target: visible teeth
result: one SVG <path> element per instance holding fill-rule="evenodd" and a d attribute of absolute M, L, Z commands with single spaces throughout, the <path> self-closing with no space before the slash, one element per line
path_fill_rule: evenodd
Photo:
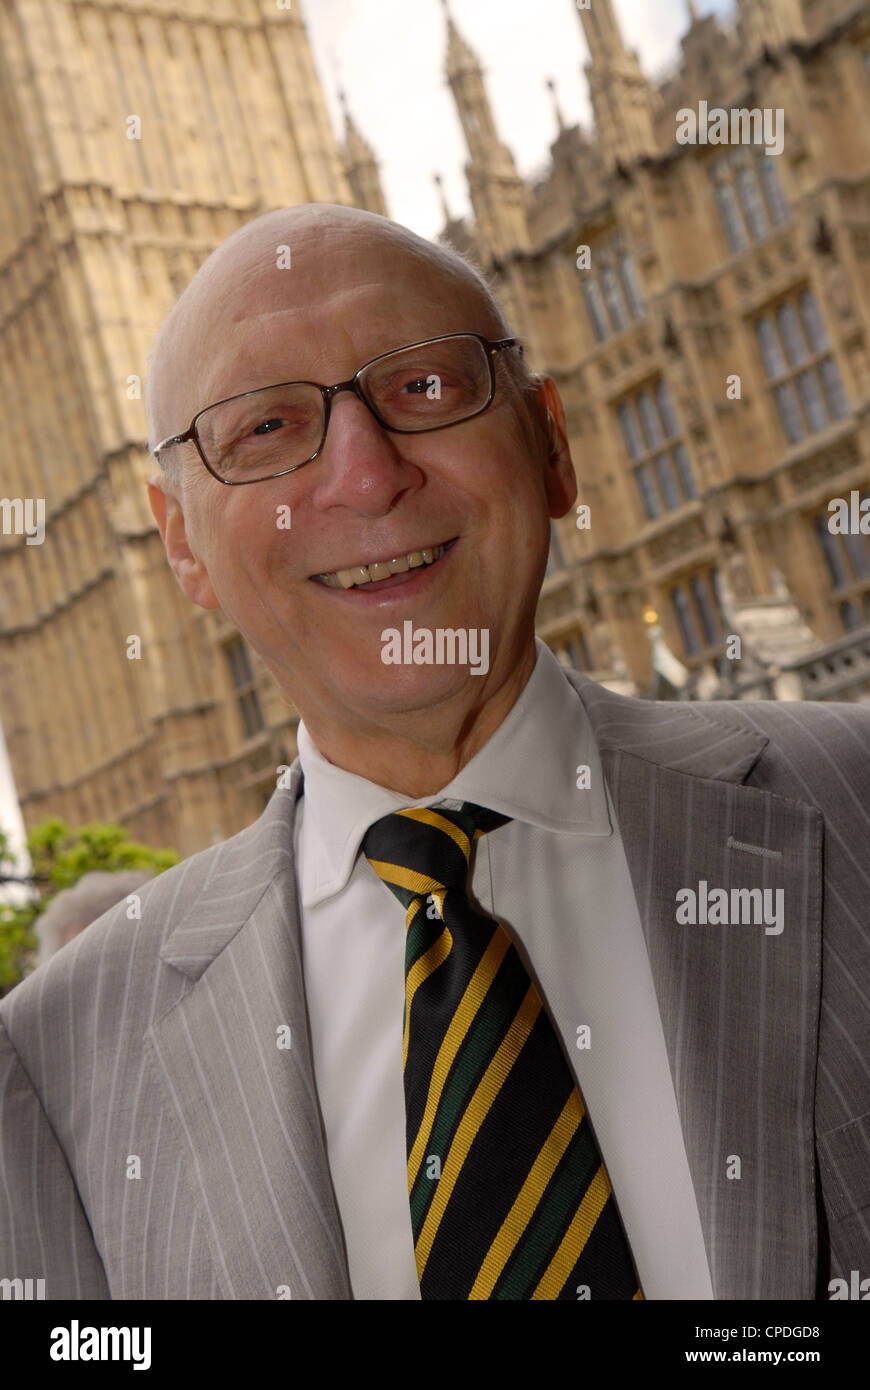
<path fill-rule="evenodd" d="M 342 570 L 329 574 L 324 572 L 317 577 L 329 587 L 339 587 L 343 589 L 378 582 L 398 573 L 404 573 L 411 569 L 426 565 L 430 565 L 443 556 L 447 548 L 444 544 L 432 548 L 426 548 L 396 558 Z"/>

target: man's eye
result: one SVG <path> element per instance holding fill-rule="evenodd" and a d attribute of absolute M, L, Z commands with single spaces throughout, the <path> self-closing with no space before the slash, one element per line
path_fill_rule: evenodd
<path fill-rule="evenodd" d="M 292 433 L 303 434 L 311 431 L 315 427 L 316 417 L 311 410 L 289 410 L 278 416 L 271 416 L 253 421 L 243 432 L 243 438 L 252 439 L 267 439 L 277 433 Z"/>
<path fill-rule="evenodd" d="M 433 371 L 416 372 L 412 377 L 402 378 L 396 381 L 394 388 L 398 396 L 425 396 L 430 399 L 440 399 L 448 394 L 464 388 L 464 384 L 457 379 L 455 374 Z"/>

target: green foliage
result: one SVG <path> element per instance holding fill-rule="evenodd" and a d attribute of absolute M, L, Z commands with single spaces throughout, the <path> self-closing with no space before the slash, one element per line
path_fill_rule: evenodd
<path fill-rule="evenodd" d="M 51 817 L 32 829 L 26 839 L 33 867 L 31 881 L 38 894 L 34 901 L 23 904 L 0 902 L 0 997 L 7 992 L 36 965 L 37 937 L 34 927 L 38 917 L 58 893 L 72 886 L 85 874 L 93 870 L 112 872 L 146 869 L 159 873 L 179 862 L 179 855 L 170 849 L 157 849 L 129 840 L 127 831 L 121 826 L 111 823 L 91 823 L 72 833 L 65 821 Z M 0 879 L 15 877 L 14 856 L 9 847 L 8 836 L 0 830 Z"/>

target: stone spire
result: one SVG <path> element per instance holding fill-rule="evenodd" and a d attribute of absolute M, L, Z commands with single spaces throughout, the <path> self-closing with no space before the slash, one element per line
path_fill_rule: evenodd
<path fill-rule="evenodd" d="M 447 23 L 447 69 L 449 75 L 459 74 L 465 71 L 477 71 L 479 66 L 476 56 L 461 34 L 456 24 L 450 9 L 449 0 L 441 0 Z"/>
<path fill-rule="evenodd" d="M 445 226 L 453 222 L 453 217 L 450 209 L 445 190 L 443 177 L 439 172 L 433 173 L 433 181 L 436 185 L 444 223 Z"/>
<path fill-rule="evenodd" d="M 618 161 L 627 165 L 637 158 L 654 152 L 655 148 L 652 114 L 652 93 L 635 53 L 625 46 L 611 0 L 589 0 L 588 7 L 578 9 L 591 58 L 586 70 L 601 155 L 606 165 L 612 168 Z"/>
<path fill-rule="evenodd" d="M 477 164 L 494 163 L 516 172 L 511 154 L 499 141 L 491 107 L 485 89 L 483 71 L 478 59 L 457 29 L 447 0 L 442 0 L 447 22 L 447 45 L 446 74 L 457 108 L 472 162 Z"/>
<path fill-rule="evenodd" d="M 791 40 L 807 38 L 801 0 L 738 0 L 738 27 L 746 60 L 753 61 L 766 49 L 773 51 Z"/>
<path fill-rule="evenodd" d="M 481 254 L 487 259 L 499 259 L 514 250 L 529 246 L 529 238 L 526 214 L 526 187 L 518 174 L 511 152 L 499 139 L 479 60 L 458 31 L 447 0 L 442 0 L 447 23 L 446 75 L 457 109 L 469 153 L 466 169 Z"/>
<path fill-rule="evenodd" d="M 551 96 L 555 116 L 557 123 L 559 134 L 565 133 L 566 128 L 564 118 L 559 101 L 557 89 L 555 81 L 551 78 L 546 80 L 545 85 Z"/>
<path fill-rule="evenodd" d="M 345 92 L 341 90 L 339 96 L 344 118 L 344 139 L 341 149 L 342 166 L 352 194 L 355 206 L 384 216 L 388 215 L 374 151 L 359 131 L 350 113 Z"/>
<path fill-rule="evenodd" d="M 625 56 L 626 52 L 621 32 L 613 7 L 612 0 L 589 0 L 589 4 L 578 9 L 589 49 L 591 61 L 596 64 L 604 64 L 618 61 Z"/>

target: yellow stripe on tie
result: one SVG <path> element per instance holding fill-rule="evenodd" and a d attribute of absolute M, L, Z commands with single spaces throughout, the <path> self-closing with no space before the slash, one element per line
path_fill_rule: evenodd
<path fill-rule="evenodd" d="M 600 1214 L 611 1192 L 609 1180 L 603 1162 L 593 1178 L 565 1234 L 548 1267 L 531 1296 L 532 1300 L 553 1300 L 557 1299 L 592 1232 Z"/>
<path fill-rule="evenodd" d="M 639 1300 L 644 1301 L 642 1291 L 639 1287 L 637 1291 L 633 1296 L 632 1302 Z"/>
<path fill-rule="evenodd" d="M 403 1034 L 403 1070 L 407 1060 L 409 1016 L 412 1002 L 417 990 L 422 984 L 448 957 L 452 948 L 453 938 L 446 925 L 441 934 L 429 949 L 417 959 L 406 977 L 406 1001 Z"/>
<path fill-rule="evenodd" d="M 424 896 L 430 893 L 446 891 L 445 885 L 433 878 L 403 866 L 381 861 L 369 860 L 373 868 L 380 878 L 388 884 L 394 883 L 413 892 Z"/>
<path fill-rule="evenodd" d="M 422 1278 L 442 1217 L 470 1148 L 496 1097 L 507 1079 L 514 1064 L 533 1027 L 542 1005 L 534 984 L 531 984 L 507 1033 L 486 1069 L 465 1111 L 455 1134 L 415 1249 L 418 1278 Z"/>
<path fill-rule="evenodd" d="M 421 910 L 426 910 L 428 917 L 428 897 L 416 896 L 411 902 L 406 911 L 405 926 L 407 935 Z M 439 917 L 443 922 L 444 918 L 444 891 L 434 891 L 431 896 L 437 908 Z"/>
<path fill-rule="evenodd" d="M 438 1052 L 433 1069 L 421 1123 L 408 1158 L 408 1189 L 412 1192 L 434 1122 L 441 1097 L 450 1069 L 511 944 L 507 934 L 499 927 L 494 933 L 469 982 L 455 1011 Z"/>
<path fill-rule="evenodd" d="M 509 1258 L 525 1231 L 554 1173 L 585 1113 L 583 1105 L 575 1089 L 569 1097 L 536 1159 L 520 1191 L 488 1251 L 468 1296 L 469 1300 L 481 1300 L 489 1298 Z"/>
<path fill-rule="evenodd" d="M 409 808 L 395 813 L 421 823 L 426 824 L 442 831 L 450 836 L 459 847 L 464 857 L 468 861 L 471 846 L 468 836 L 453 821 L 434 810 L 426 808 Z"/>

